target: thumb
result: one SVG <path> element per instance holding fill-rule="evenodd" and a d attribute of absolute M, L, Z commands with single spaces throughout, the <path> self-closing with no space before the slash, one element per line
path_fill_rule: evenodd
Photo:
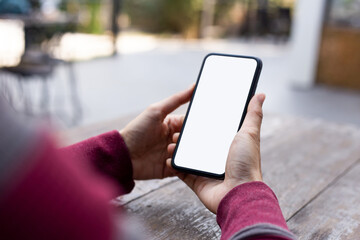
<path fill-rule="evenodd" d="M 260 130 L 263 117 L 263 115 L 262 106 L 265 99 L 265 94 L 257 94 L 255 95 L 254 95 L 249 104 L 247 114 L 246 116 L 243 124 L 240 131 L 243 131 L 251 133 L 251 135 L 255 135 L 259 137 L 260 135 Z"/>

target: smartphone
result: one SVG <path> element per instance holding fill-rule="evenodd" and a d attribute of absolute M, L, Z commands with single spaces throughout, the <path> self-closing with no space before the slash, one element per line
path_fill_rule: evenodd
<path fill-rule="evenodd" d="M 230 146 L 246 115 L 248 104 L 255 92 L 262 67 L 262 63 L 260 59 L 255 57 L 211 53 L 204 58 L 196 84 L 184 121 L 171 162 L 174 169 L 193 174 L 209 177 L 223 179 L 225 176 L 225 166 Z"/>

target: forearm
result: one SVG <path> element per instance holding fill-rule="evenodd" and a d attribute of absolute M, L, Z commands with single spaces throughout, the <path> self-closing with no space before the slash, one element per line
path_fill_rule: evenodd
<path fill-rule="evenodd" d="M 127 148 L 123 139 L 118 131 L 111 131 L 95 137 L 93 137 L 62 149 L 65 154 L 71 155 L 73 159 L 81 159 L 92 165 L 100 173 L 116 181 L 122 190 L 126 193 L 130 192 L 134 186 L 132 165 L 128 149 Z"/>
<path fill-rule="evenodd" d="M 268 186 L 262 182 L 250 182 L 238 186 L 229 192 L 220 203 L 217 213 L 217 220 L 222 230 L 222 235 L 221 239 L 293 239 L 294 237 L 288 229 L 277 200 L 276 196 Z"/>

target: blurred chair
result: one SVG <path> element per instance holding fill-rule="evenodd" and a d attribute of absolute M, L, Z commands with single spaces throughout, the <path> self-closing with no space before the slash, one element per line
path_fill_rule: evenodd
<path fill-rule="evenodd" d="M 105 29 L 111 31 L 113 37 L 114 55 L 116 54 L 116 38 L 120 30 L 117 23 L 121 8 L 122 0 L 89 0 L 81 1 L 71 0 L 63 2 L 61 17 L 46 19 L 41 12 L 41 0 L 0 0 L 0 19 L 14 19 L 21 20 L 24 24 L 25 51 L 18 65 L 10 67 L 4 67 L 0 70 L 2 73 L 0 77 L 5 78 L 5 77 L 15 79 L 18 96 L 18 101 L 20 100 L 23 106 L 23 110 L 26 114 L 35 115 L 34 109 L 35 103 L 33 94 L 28 88 L 28 83 L 34 80 L 41 80 L 41 94 L 39 108 L 43 116 L 54 116 L 58 117 L 69 126 L 77 125 L 82 117 L 82 109 L 77 90 L 77 85 L 73 62 L 72 60 L 59 60 L 54 53 L 58 48 L 65 33 L 74 32 L 79 28 L 79 14 L 84 13 L 84 9 L 90 4 L 102 4 L 107 3 L 107 8 L 111 7 L 111 14 L 105 16 L 107 28 Z M 71 116 L 64 114 L 58 114 L 51 112 L 51 99 L 49 87 L 50 81 L 53 77 L 59 65 L 66 66 L 70 86 Z M 71 8 L 75 6 L 75 10 L 70 11 L 66 6 L 67 2 Z"/>
<path fill-rule="evenodd" d="M 39 51 L 26 51 L 22 58 L 20 63 L 16 66 L 12 67 L 7 67 L 3 68 L 4 72 L 10 73 L 14 75 L 18 81 L 18 85 L 19 91 L 23 100 L 24 106 L 24 111 L 27 115 L 32 113 L 31 104 L 31 95 L 26 89 L 25 82 L 31 80 L 31 78 L 41 78 L 43 85 L 43 90 L 40 108 L 44 111 L 47 111 L 49 102 L 48 80 L 53 73 L 56 64 L 56 60 L 50 57 L 49 55 Z"/>
<path fill-rule="evenodd" d="M 60 113 L 58 117 L 68 125 L 74 125 L 80 121 L 82 114 L 81 104 L 77 93 L 75 72 L 72 61 L 67 62 L 57 59 L 52 55 L 51 51 L 54 47 L 53 45 L 59 44 L 62 34 L 75 29 L 75 17 L 68 17 L 59 19 L 45 19 L 39 11 L 40 1 L 30 1 L 22 0 L 10 1 L 6 0 L 0 2 L 1 9 L 0 12 L 0 18 L 7 19 L 14 19 L 22 21 L 24 25 L 25 50 L 20 62 L 15 66 L 1 68 L 3 81 L 6 76 L 10 81 L 15 79 L 17 83 L 12 85 L 17 87 L 17 95 L 18 104 L 24 108 L 18 110 L 30 115 L 34 115 L 34 104 L 32 91 L 30 91 L 28 82 L 37 79 L 41 79 L 41 95 L 39 107 L 41 115 L 48 117 L 56 115 L 50 112 L 50 100 L 49 81 L 54 75 L 56 67 L 60 65 L 64 65 L 68 68 L 73 112 L 70 117 Z M 10 103 L 14 104 L 13 96 L 9 92 L 9 88 L 7 95 Z M 43 44 L 47 42 L 52 44 Z M 34 7 L 34 9 L 29 8 Z"/>
<path fill-rule="evenodd" d="M 82 113 L 82 109 L 77 90 L 77 85 L 73 62 L 60 60 L 51 56 L 51 53 L 40 49 L 30 47 L 29 49 L 26 49 L 24 54 L 21 59 L 20 63 L 16 66 L 10 67 L 4 67 L 2 71 L 11 75 L 17 80 L 17 92 L 19 96 L 18 100 L 21 101 L 20 105 L 22 105 L 24 113 L 30 115 L 34 115 L 34 108 L 33 95 L 27 83 L 33 80 L 40 79 L 42 87 L 41 92 L 41 96 L 39 106 L 41 116 L 49 117 L 52 115 L 59 118 L 69 126 L 76 125 L 81 119 Z M 67 69 L 71 95 L 71 105 L 73 110 L 71 115 L 51 113 L 50 105 L 51 101 L 49 87 L 49 82 L 54 76 L 56 68 L 61 65 L 65 65 Z M 65 101 L 65 96 L 63 91 L 61 94 L 63 104 Z"/>

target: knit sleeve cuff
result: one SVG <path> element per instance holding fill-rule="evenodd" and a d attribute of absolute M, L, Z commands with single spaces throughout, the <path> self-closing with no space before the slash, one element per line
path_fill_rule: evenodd
<path fill-rule="evenodd" d="M 222 230 L 222 239 L 228 239 L 240 231 L 251 226 L 259 224 L 270 224 L 285 230 L 289 231 L 287 226 L 276 197 L 272 190 L 263 182 L 248 182 L 240 185 L 231 190 L 222 200 L 219 205 L 217 212 L 217 221 Z"/>
<path fill-rule="evenodd" d="M 74 159 L 78 159 L 91 164 L 99 173 L 117 182 L 120 189 L 120 193 L 129 193 L 133 188 L 135 184 L 133 178 L 133 170 L 130 155 L 127 147 L 122 137 L 118 131 L 114 130 L 85 140 L 70 146 L 62 149 L 65 152 L 74 156 Z"/>
<path fill-rule="evenodd" d="M 133 188 L 135 184 L 133 178 L 133 171 L 132 164 L 129 152 L 124 140 L 120 134 L 116 129 L 98 136 L 94 140 L 99 144 L 99 150 L 97 151 L 99 158 L 95 158 L 95 164 L 99 170 L 116 181 L 121 187 L 124 193 L 129 193 Z"/>

